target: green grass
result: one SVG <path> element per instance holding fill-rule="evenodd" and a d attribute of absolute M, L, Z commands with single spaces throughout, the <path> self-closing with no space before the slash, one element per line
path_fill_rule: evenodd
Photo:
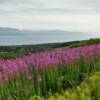
<path fill-rule="evenodd" d="M 100 98 L 100 72 L 95 72 L 94 74 L 89 77 L 88 75 L 86 78 L 80 85 L 73 89 L 68 91 L 69 90 L 67 90 L 61 94 L 57 93 L 54 95 L 53 95 L 46 99 L 47 100 L 99 100 Z M 35 97 L 28 99 L 30 100 L 36 100 L 33 98 Z"/>
<path fill-rule="evenodd" d="M 70 48 L 83 46 L 84 45 L 96 44 L 100 43 L 100 38 L 95 38 L 97 39 L 92 39 L 79 41 L 75 41 L 60 43 L 49 43 L 45 44 L 31 45 L 22 45 L 8 46 L 0 46 L 0 59 L 15 59 L 16 57 L 20 57 L 31 54 L 31 53 L 36 52 L 44 51 L 53 50 L 56 48 L 70 47 Z"/>
<path fill-rule="evenodd" d="M 34 70 L 36 69 L 30 71 L 30 74 L 32 78 L 32 80 L 28 80 L 23 73 L 20 77 L 15 78 L 15 77 L 12 79 L 2 87 L 0 87 L 0 100 L 7 100 L 7 99 L 10 95 L 12 98 L 16 98 L 16 100 L 27 100 L 32 96 L 39 96 L 46 97 L 50 94 L 57 92 L 61 93 L 63 91 L 67 89 L 72 89 L 79 85 L 86 77 L 86 76 L 90 75 L 90 74 L 100 70 L 100 60 L 90 63 L 86 63 L 86 62 L 82 60 L 78 63 L 73 65 L 66 66 L 62 65 L 60 65 L 58 69 L 51 68 L 51 67 L 47 69 L 36 71 L 38 70 Z"/>
<path fill-rule="evenodd" d="M 47 98 L 50 94 L 54 94 L 57 92 L 58 94 L 62 93 L 62 91 L 73 89 L 77 87 L 85 78 L 95 72 L 100 71 L 100 59 L 94 61 L 89 63 L 87 63 L 82 59 L 80 59 L 80 61 L 78 63 L 71 65 L 66 66 L 62 64 L 63 65 L 58 65 L 60 66 L 56 69 L 55 69 L 51 66 L 47 69 L 40 70 L 36 70 L 34 69 L 30 70 L 30 73 L 29 73 L 32 78 L 33 79 L 29 80 L 28 79 L 23 72 L 19 77 L 14 77 L 5 84 L 1 82 L 0 83 L 0 100 L 7 100 L 8 97 L 11 97 L 12 100 L 28 100 L 31 96 L 32 98 L 32 100 L 43 100 L 39 97 Z M 30 47 L 31 48 L 23 47 L 23 46 L 19 48 L 20 47 L 7 47 L 8 50 L 7 51 L 5 46 L 3 49 L 5 49 L 4 52 L 0 52 L 0 59 L 15 59 L 16 57 L 23 56 L 27 55 L 32 52 L 35 51 L 35 52 L 39 50 L 50 50 L 54 48 L 69 46 L 70 47 L 76 47 L 81 46 L 87 44 L 91 44 L 100 43 L 100 39 L 94 39 L 92 40 L 83 41 L 77 42 L 73 42 L 69 44 L 68 43 L 57 45 L 59 44 L 52 45 L 49 47 L 50 44 L 43 47 L 42 46 L 42 45 L 36 48 Z M 98 95 L 98 93 L 93 92 L 93 95 Z M 99 91 L 98 89 L 97 91 Z"/>

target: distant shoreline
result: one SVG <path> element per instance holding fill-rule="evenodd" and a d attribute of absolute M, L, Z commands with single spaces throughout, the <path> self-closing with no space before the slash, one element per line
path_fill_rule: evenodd
<path fill-rule="evenodd" d="M 88 40 L 90 39 L 83 39 L 81 40 L 75 40 L 62 42 L 52 42 L 44 43 L 40 43 L 32 44 L 34 43 L 26 44 L 28 43 L 22 44 L 17 44 L 9 45 L 11 44 L 4 45 L 0 45 L 0 47 L 4 47 L 4 46 L 8 47 L 12 47 L 13 45 L 13 47 L 20 46 L 18 47 L 23 46 L 35 46 L 44 45 L 48 45 L 49 44 L 50 45 L 55 44 L 59 44 L 70 43 L 83 41 Z M 95 38 L 94 37 L 94 39 L 95 39 Z"/>

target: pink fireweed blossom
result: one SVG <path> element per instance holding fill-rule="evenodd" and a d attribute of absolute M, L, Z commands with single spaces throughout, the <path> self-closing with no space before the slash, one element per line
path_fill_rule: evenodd
<path fill-rule="evenodd" d="M 7 100 L 11 100 L 11 95 L 10 97 L 9 95 Z"/>
<path fill-rule="evenodd" d="M 40 70 L 44 69 L 51 68 L 55 69 L 59 67 L 59 65 L 63 64 L 64 66 L 68 66 L 70 64 L 74 64 L 79 61 L 80 61 L 80 58 L 82 58 L 86 61 L 89 62 L 95 60 L 93 59 L 97 59 L 100 58 L 100 44 L 96 44 L 94 45 L 87 45 L 82 47 L 74 48 L 66 48 L 56 49 L 51 51 L 47 51 L 34 53 L 30 55 L 23 57 L 16 58 L 15 60 L 0 60 L 0 81 L 5 80 L 6 80 L 6 81 L 10 79 L 14 76 L 20 76 L 20 74 L 24 73 L 26 76 L 30 74 L 30 70 L 31 71 L 35 69 L 36 70 Z M 42 79 L 40 75 L 37 79 L 38 81 L 42 81 Z M 31 80 L 31 76 L 29 76 L 29 80 Z"/>
<path fill-rule="evenodd" d="M 32 80 L 32 75 L 30 75 L 28 76 L 27 77 L 28 80 Z"/>

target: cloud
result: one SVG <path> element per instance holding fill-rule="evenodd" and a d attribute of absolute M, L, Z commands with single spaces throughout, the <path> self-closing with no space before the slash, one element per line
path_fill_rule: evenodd
<path fill-rule="evenodd" d="M 92 31 L 100 31 L 99 27 L 100 25 L 100 8 L 99 3 L 100 5 L 100 0 L 0 0 L 0 26 L 4 26 L 11 27 L 20 28 L 25 29 L 23 28 L 34 29 L 54 29 L 52 28 L 59 29 L 67 30 Z"/>
<path fill-rule="evenodd" d="M 8 8 L 9 10 L 9 7 L 15 8 L 16 6 L 18 9 L 23 8 L 32 8 L 37 9 L 35 8 L 40 9 L 38 8 L 43 9 L 47 9 L 45 8 L 50 9 L 54 8 L 63 9 L 92 9 L 92 8 L 96 9 L 100 9 L 99 3 L 100 5 L 100 0 L 0 0 L 0 6 L 2 6 L 3 4 L 3 6 Z"/>

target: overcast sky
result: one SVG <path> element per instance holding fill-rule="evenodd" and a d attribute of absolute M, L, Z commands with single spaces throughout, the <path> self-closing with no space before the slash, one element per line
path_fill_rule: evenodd
<path fill-rule="evenodd" d="M 100 0 L 0 0 L 0 27 L 11 27 L 21 29 L 41 30 L 51 30 L 55 29 L 60 30 L 74 31 L 89 32 L 100 32 Z"/>

